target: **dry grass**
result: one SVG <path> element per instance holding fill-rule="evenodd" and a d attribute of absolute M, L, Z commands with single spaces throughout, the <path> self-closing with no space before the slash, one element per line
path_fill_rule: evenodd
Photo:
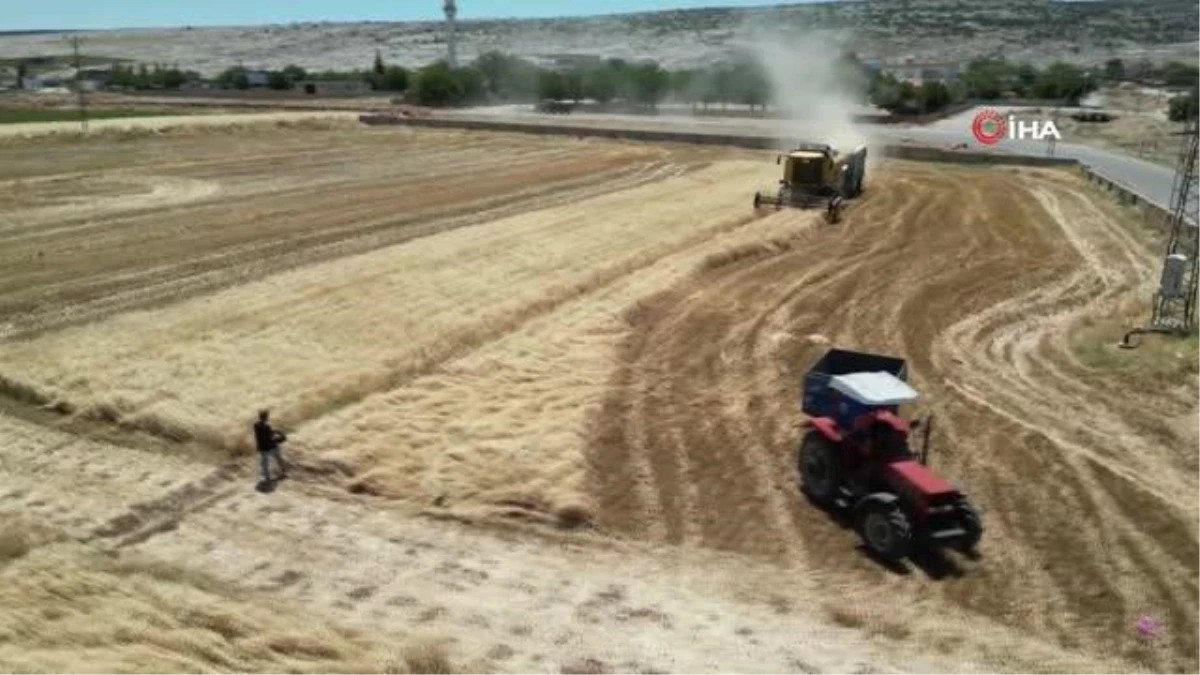
<path fill-rule="evenodd" d="M 455 672 L 446 644 L 444 639 L 426 635 L 420 635 L 412 638 L 404 645 L 401 651 L 401 656 L 407 672 L 417 674 L 447 674 Z"/>
<path fill-rule="evenodd" d="M 596 508 L 586 490 L 587 417 L 596 410 L 609 383 L 619 344 L 628 327 L 622 317 L 630 305 L 691 275 L 707 258 L 760 241 L 780 241 L 799 236 L 812 226 L 812 212 L 788 211 L 746 224 L 734 215 L 723 222 L 707 223 L 675 253 L 667 256 L 646 255 L 651 262 L 609 285 L 582 296 L 500 338 L 411 381 L 301 427 L 297 436 L 309 448 L 361 472 L 359 478 L 373 493 L 466 513 L 480 506 L 523 515 L 546 514 L 547 522 L 574 528 L 594 522 Z M 656 228 L 672 228 L 670 221 L 657 220 Z"/>
<path fill-rule="evenodd" d="M 20 558 L 27 554 L 31 548 L 30 536 L 23 528 L 15 527 L 11 524 L 6 524 L 0 531 L 0 563 Z"/>
<path fill-rule="evenodd" d="M 1060 118 L 1058 126 L 1065 139 L 1078 143 L 1084 143 L 1107 149 L 1165 166 L 1174 166 L 1178 160 L 1180 145 L 1179 137 L 1171 134 L 1182 129 L 1179 124 L 1156 118 L 1131 114 L 1126 114 L 1107 123 L 1079 122 L 1065 116 Z"/>
<path fill-rule="evenodd" d="M 843 627 L 862 630 L 870 635 L 880 635 L 892 640 L 904 640 L 912 634 L 912 629 L 899 621 L 890 619 L 871 612 L 856 604 L 847 604 L 843 602 L 838 604 L 826 603 L 825 608 L 826 616 L 835 624 Z"/>
<path fill-rule="evenodd" d="M 392 645 L 404 640 L 403 635 L 353 631 L 314 617 L 299 608 L 284 605 L 222 583 L 199 572 L 128 554 L 112 557 L 75 544 L 47 545 L 0 569 L 0 670 L 23 672 L 200 672 L 215 671 L 264 672 L 386 672 L 453 673 L 451 658 L 443 644 L 427 637 L 407 643 L 397 665 Z"/>
<path fill-rule="evenodd" d="M 857 607 L 842 605 L 844 604 L 827 604 L 825 608 L 827 615 L 832 622 L 840 626 L 848 628 L 861 628 L 868 624 L 869 618 L 867 614 Z"/>
<path fill-rule="evenodd" d="M 327 129 L 340 122 L 348 125 L 355 123 L 357 112 L 259 112 L 247 113 L 196 115 L 175 115 L 97 120 L 89 122 L 89 137 L 118 138 L 129 140 L 143 139 L 165 133 L 240 133 L 254 129 L 256 125 L 273 124 L 294 128 Z M 65 139 L 78 138 L 88 143 L 94 139 L 80 136 L 78 122 L 37 122 L 0 125 L 0 138 L 54 135 Z"/>
<path fill-rule="evenodd" d="M 1158 335 L 1152 334 L 1132 337 L 1133 341 L 1139 342 L 1139 347 L 1131 351 L 1117 347 L 1126 331 L 1149 322 L 1150 307 L 1144 303 L 1128 303 L 1126 310 L 1120 310 L 1109 316 L 1092 318 L 1081 322 L 1074 348 L 1076 357 L 1086 366 L 1138 380 L 1144 389 L 1155 389 L 1164 381 L 1179 382 L 1200 372 L 1200 339 L 1194 330 L 1190 336 Z"/>
<path fill-rule="evenodd" d="M 102 322 L 0 347 L 7 379 L 17 388 L 30 385 L 54 400 L 65 401 L 84 414 L 155 431 L 167 436 L 233 445 L 244 442 L 243 422 L 258 408 L 269 404 L 285 426 L 316 417 L 332 408 L 388 388 L 519 327 L 522 323 L 657 259 L 693 237 L 745 217 L 744 191 L 752 184 L 758 164 L 728 162 L 707 170 L 576 204 L 544 210 L 279 275 L 211 296 L 182 302 L 161 310 L 129 313 Z"/>

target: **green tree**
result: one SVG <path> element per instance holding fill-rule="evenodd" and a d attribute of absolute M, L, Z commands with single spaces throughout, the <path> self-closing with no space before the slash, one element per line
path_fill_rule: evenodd
<path fill-rule="evenodd" d="M 307 79 L 308 75 L 305 69 L 299 66 L 293 64 L 289 64 L 283 68 L 282 72 L 291 84 L 293 86 L 297 83 Z"/>
<path fill-rule="evenodd" d="M 729 78 L 734 88 L 733 97 L 736 102 L 749 105 L 752 111 L 761 106 L 766 105 L 770 92 L 770 88 L 766 73 L 756 60 L 742 59 L 732 65 Z"/>
<path fill-rule="evenodd" d="M 463 100 L 464 94 L 462 87 L 449 67 L 443 60 L 421 69 L 416 76 L 415 91 L 417 102 L 423 105 L 440 106 L 457 104 Z"/>
<path fill-rule="evenodd" d="M 944 83 L 939 81 L 928 81 L 921 84 L 916 93 L 916 99 L 923 113 L 930 113 L 940 111 L 950 104 L 952 100 L 951 92 Z"/>
<path fill-rule="evenodd" d="M 1038 78 L 1039 72 L 1037 68 L 1031 64 L 1027 63 L 1023 63 L 1016 69 L 1016 83 L 1014 88 L 1020 96 L 1025 97 L 1031 96 Z"/>
<path fill-rule="evenodd" d="M 1017 81 L 1017 73 L 1015 68 L 1005 60 L 989 59 L 975 59 L 969 63 L 962 76 L 963 81 L 967 88 L 969 95 L 975 98 L 990 100 L 999 98 L 1007 91 L 1013 88 Z"/>
<path fill-rule="evenodd" d="M 887 110 L 891 110 L 899 103 L 900 84 L 892 74 L 880 71 L 873 76 L 869 88 L 870 103 Z"/>
<path fill-rule="evenodd" d="M 229 89 L 249 89 L 249 82 L 245 68 L 239 66 L 235 66 L 226 69 L 219 74 L 216 81 L 220 88 Z"/>
<path fill-rule="evenodd" d="M 631 71 L 632 97 L 638 104 L 651 108 L 655 108 L 666 92 L 670 76 L 655 62 L 649 61 L 634 66 Z"/>
<path fill-rule="evenodd" d="M 485 77 L 479 69 L 471 66 L 466 66 L 452 70 L 451 74 L 457 83 L 461 92 L 460 98 L 454 103 L 472 103 L 477 102 L 485 98 L 486 94 Z"/>
<path fill-rule="evenodd" d="M 162 87 L 168 89 L 179 89 L 188 79 L 187 74 L 177 68 L 167 68 L 161 71 L 161 78 L 160 82 Z"/>
<path fill-rule="evenodd" d="M 1162 77 L 1166 85 L 1172 87 L 1185 87 L 1196 86 L 1198 78 L 1200 78 L 1200 69 L 1195 65 L 1172 61 L 1166 64 L 1162 71 Z"/>
<path fill-rule="evenodd" d="M 616 98 L 620 90 L 618 72 L 609 63 L 597 65 L 588 71 L 584 78 L 584 93 L 585 97 L 596 101 L 601 104 L 605 104 Z"/>
<path fill-rule="evenodd" d="M 582 68 L 573 68 L 564 75 L 565 94 L 567 98 L 577 103 L 586 96 L 584 82 L 585 84 L 585 76 Z"/>
<path fill-rule="evenodd" d="M 712 95 L 715 102 L 720 102 L 723 108 L 727 108 L 728 103 L 735 101 L 737 97 L 737 87 L 736 76 L 732 67 L 726 63 L 719 66 L 714 70 L 710 80 L 713 88 Z"/>
<path fill-rule="evenodd" d="M 918 111 L 920 104 L 919 99 L 920 91 L 911 83 L 906 81 L 902 82 L 889 73 L 882 73 L 875 76 L 871 86 L 871 101 L 877 106 L 895 114 L 912 114 Z"/>
<path fill-rule="evenodd" d="M 25 82 L 27 75 L 27 64 L 23 61 L 19 61 L 17 65 L 17 89 L 25 89 Z"/>
<path fill-rule="evenodd" d="M 277 71 L 273 70 L 268 72 L 268 88 L 275 90 L 288 90 L 292 88 L 292 84 L 287 77 L 282 71 Z"/>
<path fill-rule="evenodd" d="M 522 59 L 509 56 L 497 51 L 490 51 L 477 58 L 474 65 L 483 75 L 487 93 L 495 99 L 507 101 L 529 101 L 537 97 L 540 69 L 532 63 Z"/>
<path fill-rule="evenodd" d="M 542 72 L 539 77 L 538 88 L 538 98 L 545 100 L 564 100 L 568 97 L 566 81 L 564 75 L 557 71 L 548 70 Z"/>
<path fill-rule="evenodd" d="M 1106 61 L 1104 65 L 1104 75 L 1107 80 L 1112 81 L 1119 81 L 1125 79 L 1125 65 L 1123 60 L 1119 58 L 1113 58 Z"/>
<path fill-rule="evenodd" d="M 698 98 L 694 85 L 696 76 L 694 71 L 690 70 L 678 70 L 670 73 L 668 89 L 672 97 L 678 101 L 694 105 Z"/>
<path fill-rule="evenodd" d="M 722 84 L 720 73 L 724 66 L 710 68 L 699 72 L 696 77 L 694 87 L 702 106 L 703 110 L 707 112 L 709 106 L 721 102 L 722 98 L 721 88 Z"/>
<path fill-rule="evenodd" d="M 1171 121 L 1181 122 L 1197 118 L 1200 108 L 1200 90 L 1193 88 L 1190 94 L 1173 97 L 1169 102 L 1169 111 L 1168 116 Z"/>
<path fill-rule="evenodd" d="M 373 73 L 378 76 L 384 76 L 386 68 L 380 50 L 377 49 L 375 55 L 373 66 Z"/>
<path fill-rule="evenodd" d="M 376 80 L 378 84 L 377 89 L 385 91 L 400 92 L 407 90 L 410 78 L 408 70 L 400 66 L 387 66 L 383 75 L 377 75 Z"/>
<path fill-rule="evenodd" d="M 1076 102 L 1094 88 L 1089 76 L 1079 67 L 1072 64 L 1061 62 L 1055 62 L 1042 71 L 1034 85 L 1033 93 L 1038 98 L 1062 100 L 1072 103 Z"/>

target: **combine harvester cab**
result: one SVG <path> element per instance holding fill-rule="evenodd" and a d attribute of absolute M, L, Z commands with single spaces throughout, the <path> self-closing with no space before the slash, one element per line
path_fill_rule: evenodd
<path fill-rule="evenodd" d="M 802 411 L 809 417 L 800 450 L 799 467 L 803 491 L 819 506 L 848 513 L 868 549 L 880 558 L 896 561 L 908 556 L 916 547 L 947 546 L 972 552 L 983 534 L 979 514 L 961 492 L 927 467 L 931 417 L 925 421 L 923 449 L 919 456 L 910 447 L 909 436 L 921 423 L 903 420 L 899 406 L 915 402 L 920 395 L 906 383 L 907 363 L 900 358 L 831 348 L 805 375 L 802 387 Z"/>
<path fill-rule="evenodd" d="M 822 204 L 826 205 L 828 219 L 832 222 L 839 221 L 844 199 L 859 197 L 865 179 L 867 150 L 865 146 L 860 146 L 851 152 L 843 154 L 827 145 L 811 144 L 802 144 L 795 149 L 777 157 L 777 164 L 783 165 L 783 175 L 775 195 L 757 191 L 754 198 L 754 207 L 772 206 L 777 210 L 785 206 L 797 208 L 810 208 Z"/>

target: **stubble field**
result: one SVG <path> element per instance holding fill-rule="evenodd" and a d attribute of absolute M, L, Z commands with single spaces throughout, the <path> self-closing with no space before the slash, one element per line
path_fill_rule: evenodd
<path fill-rule="evenodd" d="M 1197 622 L 1197 368 L 1194 344 L 1155 343 L 1134 354 L 1111 347 L 1154 281 L 1159 234 L 1064 171 L 967 168 L 885 161 L 872 169 L 869 191 L 836 227 L 805 211 L 754 214 L 749 197 L 778 171 L 770 155 L 730 150 L 307 122 L 90 139 L 10 140 L 0 145 L 0 384 L 3 388 L 0 511 L 30 521 L 27 550 L 3 565 L 35 603 L 54 595 L 48 565 L 77 569 L 84 604 L 128 607 L 145 621 L 181 626 L 161 667 L 410 669 L 430 645 L 390 654 L 378 641 L 420 627 L 455 636 L 448 650 L 471 667 L 537 670 L 576 668 L 826 670 L 872 666 L 900 670 L 1195 670 Z M 840 346 L 904 355 L 935 419 L 933 466 L 968 489 L 988 525 L 980 558 L 933 557 L 893 571 L 862 556 L 852 535 L 802 499 L 795 481 L 799 375 L 823 350 L 817 335 Z M 290 433 L 297 475 L 269 496 L 255 493 L 246 425 L 265 406 Z M 62 609 L 0 622 L 0 664 L 55 669 L 84 653 L 69 641 L 33 643 L 34 627 L 72 616 Z M 332 627 L 279 624 L 275 647 L 238 632 L 255 610 L 224 596 L 227 584 L 320 616 Z M 186 585 L 188 602 L 225 609 L 220 637 L 186 635 L 206 613 L 162 610 L 163 583 Z M 142 654 L 135 628 L 81 638 L 116 665 Z M 146 575 L 126 554 L 207 576 Z M 1162 624 L 1157 640 L 1141 640 L 1132 626 L 1145 614 Z M 701 597 L 711 602 L 709 618 L 682 625 Z M 786 626 L 808 631 L 808 645 L 796 648 Z M 130 589 L 117 604 L 97 584 Z M 374 638 L 354 630 L 363 621 L 382 629 Z"/>

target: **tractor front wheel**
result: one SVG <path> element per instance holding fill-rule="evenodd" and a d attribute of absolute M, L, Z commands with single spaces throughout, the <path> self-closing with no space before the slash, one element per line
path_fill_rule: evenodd
<path fill-rule="evenodd" d="M 896 504 L 872 503 L 865 505 L 858 522 L 859 534 L 870 551 L 887 561 L 898 561 L 906 557 L 909 553 L 912 541 L 912 531 L 908 518 Z"/>
<path fill-rule="evenodd" d="M 980 516 L 977 510 L 967 501 L 963 500 L 958 502 L 954 507 L 961 527 L 966 533 L 957 545 L 960 550 L 969 552 L 975 549 L 981 539 L 983 530 Z"/>
<path fill-rule="evenodd" d="M 836 494 L 839 481 L 834 448 L 830 441 L 817 430 L 811 430 L 805 436 L 801 444 L 799 460 L 799 469 L 801 477 L 802 489 L 816 502 L 824 506 L 831 504 Z"/>

